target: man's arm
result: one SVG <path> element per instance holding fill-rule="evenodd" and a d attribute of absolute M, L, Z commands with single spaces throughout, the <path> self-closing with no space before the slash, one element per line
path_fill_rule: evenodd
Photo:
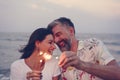
<path fill-rule="evenodd" d="M 108 63 L 109 64 L 104 65 L 94 64 L 89 62 L 85 62 L 81 61 L 79 57 L 77 56 L 75 56 L 77 55 L 72 53 L 74 52 L 70 52 L 68 51 L 64 53 L 63 52 L 60 58 L 59 65 L 61 67 L 66 68 L 70 66 L 72 66 L 80 70 L 82 70 L 89 73 L 94 75 L 103 79 L 110 80 L 120 80 L 120 67 L 117 63 L 116 60 L 113 60 Z"/>
<path fill-rule="evenodd" d="M 82 70 L 83 70 L 89 73 L 99 77 L 103 79 L 110 80 L 120 80 L 120 68 L 116 61 L 114 60 L 113 60 L 106 65 L 99 65 L 85 62 L 79 63 L 80 64 L 79 69 Z"/>

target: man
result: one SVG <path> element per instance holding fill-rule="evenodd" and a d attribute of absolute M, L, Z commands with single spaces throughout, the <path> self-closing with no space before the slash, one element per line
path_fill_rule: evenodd
<path fill-rule="evenodd" d="M 111 80 L 120 80 L 120 70 L 118 70 L 119 67 L 116 61 L 113 57 L 108 51 L 105 46 L 100 40 L 94 39 L 90 39 L 82 41 L 83 40 L 77 40 L 75 36 L 75 32 L 74 25 L 69 18 L 62 17 L 55 20 L 48 25 L 48 28 L 52 30 L 54 37 L 55 42 L 58 46 L 62 52 L 61 57 L 60 55 L 59 65 L 62 69 L 62 74 L 63 80 L 104 80 L 102 79 Z"/>

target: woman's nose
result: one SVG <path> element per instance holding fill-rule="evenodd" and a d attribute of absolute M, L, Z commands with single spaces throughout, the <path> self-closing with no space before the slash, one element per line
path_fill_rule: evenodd
<path fill-rule="evenodd" d="M 56 49 L 56 45 L 54 43 L 52 46 L 52 50 Z"/>
<path fill-rule="evenodd" d="M 56 49 L 56 45 L 54 43 L 54 49 Z"/>

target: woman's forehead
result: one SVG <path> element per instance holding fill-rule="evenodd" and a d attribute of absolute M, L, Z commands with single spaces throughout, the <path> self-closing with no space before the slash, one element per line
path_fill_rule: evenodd
<path fill-rule="evenodd" d="M 46 36 L 45 40 L 53 40 L 53 36 L 54 35 L 50 34 Z"/>

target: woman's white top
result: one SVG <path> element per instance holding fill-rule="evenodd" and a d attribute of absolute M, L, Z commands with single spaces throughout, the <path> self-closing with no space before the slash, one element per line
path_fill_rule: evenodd
<path fill-rule="evenodd" d="M 11 67 L 10 71 L 11 69 L 10 74 L 10 80 L 28 80 L 26 78 L 27 72 L 32 71 L 25 62 L 25 60 L 23 59 L 19 59 L 21 60 L 18 60 L 12 63 L 11 66 Z M 42 77 L 43 75 L 42 80 L 52 80 L 52 77 L 59 75 L 60 75 L 60 70 L 58 66 L 58 62 L 55 58 L 51 58 L 53 59 L 46 61 L 45 66 L 42 72 Z"/>

